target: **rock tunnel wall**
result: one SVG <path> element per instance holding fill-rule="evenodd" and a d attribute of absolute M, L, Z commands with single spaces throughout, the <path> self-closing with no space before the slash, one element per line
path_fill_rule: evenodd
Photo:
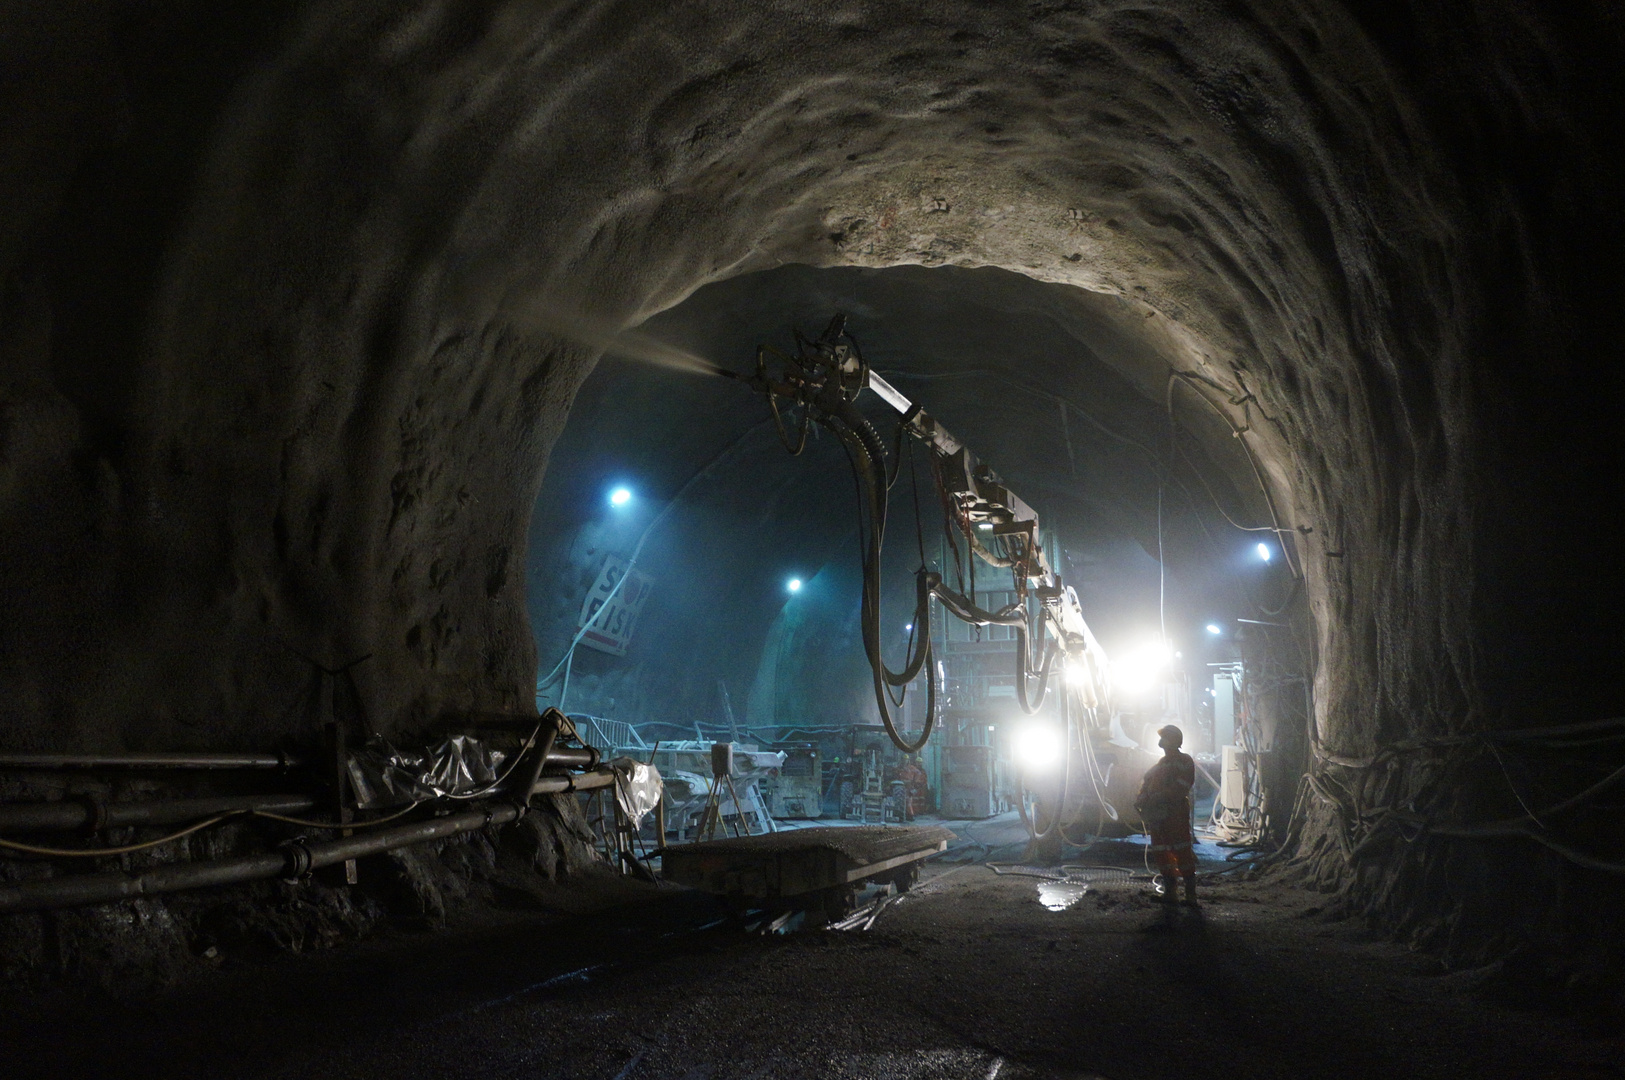
<path fill-rule="evenodd" d="M 423 2 L 268 8 L 253 20 L 177 5 L 173 20 L 97 6 L 57 9 L 43 34 L 7 35 L 21 75 L 9 82 L 4 276 L 0 542 L 7 570 L 0 633 L 5 743 L 18 747 L 249 746 L 282 739 L 311 657 L 330 664 L 372 654 L 357 673 L 376 724 L 408 730 L 448 707 L 525 707 L 535 668 L 521 570 L 530 505 L 600 329 L 643 320 L 709 281 L 774 265 L 990 265 L 1116 297 L 1124 319 L 1228 419 L 1191 430 L 1220 441 L 1243 428 L 1295 547 L 1314 628 L 1319 738 L 1355 756 L 1399 738 L 1607 704 L 1597 669 L 1620 635 L 1593 622 L 1620 593 L 1599 529 L 1542 537 L 1539 524 L 1595 512 L 1594 481 L 1620 460 L 1597 425 L 1617 399 L 1617 212 L 1609 202 L 1603 117 L 1619 102 L 1617 17 L 1603 4 L 1551 17 L 1519 4 L 1328 4 L 580 4 Z M 1148 397 L 1168 393 L 1165 372 L 1143 372 Z M 9 5 L 19 27 L 41 10 Z"/>

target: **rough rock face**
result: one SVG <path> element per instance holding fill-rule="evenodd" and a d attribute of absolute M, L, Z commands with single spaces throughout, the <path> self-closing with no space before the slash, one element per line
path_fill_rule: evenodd
<path fill-rule="evenodd" d="M 1604 709 L 1619 696 L 1596 667 L 1617 650 L 1619 581 L 1602 530 L 1573 531 L 1622 457 L 1605 432 L 1619 393 L 1619 211 L 1612 198 L 1621 24 L 1601 3 L 1555 16 L 1521 3 L 1101 3 L 585 4 L 424 2 L 268 8 L 251 22 L 179 3 L 173 15 L 89 6 L 6 5 L 4 224 L 0 239 L 0 543 L 6 574 L 0 644 L 5 744 L 13 746 L 256 746 L 280 737 L 308 655 L 331 665 L 370 652 L 357 678 L 384 728 L 409 729 L 449 706 L 526 707 L 535 663 L 521 572 L 529 512 L 551 448 L 604 329 L 644 320 L 707 282 L 779 264 L 994 266 L 1108 296 L 1155 364 L 1136 373 L 1148 399 L 1174 393 L 1194 439 L 1247 442 L 1295 549 L 1314 638 L 1318 738 L 1333 751 L 1364 755 L 1399 738 Z"/>

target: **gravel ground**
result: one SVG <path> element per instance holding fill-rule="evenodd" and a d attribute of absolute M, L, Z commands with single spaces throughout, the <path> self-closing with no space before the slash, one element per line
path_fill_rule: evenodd
<path fill-rule="evenodd" d="M 1161 906 L 1139 881 L 1092 888 L 1063 911 L 1044 906 L 1036 878 L 996 875 L 979 862 L 933 865 L 918 888 L 886 907 L 868 932 L 814 931 L 759 937 L 716 922 L 722 912 L 708 897 L 672 889 L 605 893 L 617 906 L 587 914 L 503 913 L 433 935 L 395 935 L 331 953 L 222 968 L 199 984 L 123 1001 L 58 998 L 11 1004 L 0 1024 L 0 1076 L 369 1078 L 579 1077 L 605 1080 L 812 1077 L 921 1078 L 1053 1077 L 1140 1080 L 1205 1073 L 1229 1077 L 1618 1077 L 1625 1040 L 1556 1016 L 1506 1009 L 1473 992 L 1473 973 L 1441 974 L 1436 962 L 1320 914 L 1323 897 L 1268 883 L 1231 881 L 1208 888 L 1201 909 Z M 1110 845 L 1097 859 L 1129 861 L 1137 848 Z"/>

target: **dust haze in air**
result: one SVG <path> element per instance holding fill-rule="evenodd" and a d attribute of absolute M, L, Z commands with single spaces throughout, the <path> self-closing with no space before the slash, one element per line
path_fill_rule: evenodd
<path fill-rule="evenodd" d="M 730 374 L 715 362 L 636 329 L 620 330 L 611 325 L 579 313 L 540 307 L 525 310 L 520 320 L 530 328 L 568 339 L 602 350 L 606 355 L 688 373 L 717 376 Z"/>

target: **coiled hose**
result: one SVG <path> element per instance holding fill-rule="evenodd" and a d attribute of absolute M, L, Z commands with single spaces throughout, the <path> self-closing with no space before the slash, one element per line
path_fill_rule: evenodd
<path fill-rule="evenodd" d="M 894 745 L 904 753 L 916 753 L 928 743 L 937 722 L 937 688 L 931 628 L 931 597 L 935 594 L 956 617 L 978 625 L 1005 625 L 1017 630 L 1017 693 L 1022 710 L 1031 716 L 1043 705 L 1058 648 L 1051 642 L 1038 672 L 1039 687 L 1035 701 L 1028 686 L 1032 671 L 1027 612 L 1016 604 L 990 614 L 944 586 L 939 575 L 922 566 L 916 575 L 916 604 L 910 652 L 901 672 L 887 668 L 881 650 L 881 570 L 891 477 L 887 476 L 885 444 L 871 423 L 858 411 L 838 378 L 829 378 L 812 401 L 821 414 L 820 421 L 836 433 L 847 452 L 859 489 L 860 530 L 866 515 L 869 529 L 863 552 L 861 623 L 864 650 L 872 671 L 876 701 L 883 725 Z M 905 739 L 894 716 L 890 688 L 908 686 L 925 669 L 927 680 L 926 720 L 917 740 Z M 994 559 L 971 538 L 981 556 Z"/>
<path fill-rule="evenodd" d="M 937 718 L 937 688 L 934 668 L 930 613 L 931 578 L 937 576 L 924 569 L 917 575 L 915 629 L 919 640 L 901 671 L 893 672 L 885 664 L 881 650 L 880 574 L 886 521 L 888 481 L 885 464 L 885 447 L 877 432 L 844 394 L 835 380 L 828 382 L 816 402 L 846 446 L 860 489 L 860 524 L 866 510 L 869 526 L 864 552 L 860 619 L 864 648 L 872 672 L 876 701 L 884 728 L 894 745 L 904 753 L 917 753 L 932 736 Z M 905 739 L 893 715 L 889 687 L 907 686 L 925 668 L 927 676 L 927 705 L 925 722 L 917 740 Z"/>

